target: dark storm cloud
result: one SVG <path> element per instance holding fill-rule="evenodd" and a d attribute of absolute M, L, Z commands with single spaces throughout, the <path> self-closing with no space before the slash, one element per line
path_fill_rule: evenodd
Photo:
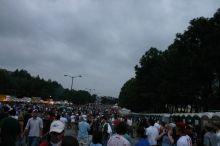
<path fill-rule="evenodd" d="M 74 80 L 74 89 L 83 89 L 88 88 L 95 89 L 99 95 L 118 96 L 121 87 L 127 80 L 134 76 L 134 66 L 138 63 L 141 56 L 152 46 L 162 50 L 166 49 L 168 45 L 172 43 L 176 33 L 181 32 L 187 29 L 188 24 L 191 19 L 202 16 L 207 17 L 211 17 L 216 11 L 220 4 L 220 0 L 199 0 L 189 1 L 181 0 L 177 1 L 171 0 L 137 0 L 113 0 L 109 1 L 89 0 L 85 1 L 77 0 L 21 0 L 17 1 L 13 0 L 0 0 L 0 67 L 10 70 L 21 69 L 25 69 L 33 75 L 39 75 L 46 79 L 56 80 L 61 83 L 66 88 L 70 86 L 70 79 L 64 77 L 63 74 L 77 75 L 82 73 L 83 78 L 78 78 Z"/>

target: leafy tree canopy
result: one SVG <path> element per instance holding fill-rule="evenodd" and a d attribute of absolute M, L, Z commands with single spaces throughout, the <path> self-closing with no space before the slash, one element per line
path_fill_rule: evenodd
<path fill-rule="evenodd" d="M 206 18 L 202 17 L 191 20 L 187 30 L 182 33 L 177 33 L 173 43 L 164 51 L 160 51 L 156 48 L 151 47 L 141 58 L 138 65 L 135 66 L 135 77 L 127 81 L 123 86 L 119 95 L 119 104 L 136 111 L 165 112 L 190 112 L 187 110 L 194 111 L 206 111 L 218 106 L 220 101 L 220 85 L 219 87 L 220 71 L 220 10 L 219 8 L 212 18 Z"/>

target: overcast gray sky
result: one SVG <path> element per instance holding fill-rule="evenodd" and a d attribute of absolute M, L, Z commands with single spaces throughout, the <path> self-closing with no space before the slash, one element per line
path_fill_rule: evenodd
<path fill-rule="evenodd" d="M 186 30 L 190 20 L 194 18 L 202 16 L 207 17 L 212 17 L 213 15 L 220 6 L 220 0 L 0 0 L 0 68 L 6 69 L 12 71 L 16 69 L 24 69 L 34 76 L 39 75 L 41 78 L 54 80 L 62 84 L 64 88 L 70 88 L 72 78 L 64 77 L 65 73 L 73 76 L 82 75 L 82 78 L 75 78 L 73 85 L 74 90 L 85 90 L 85 88 L 94 89 L 92 92 L 102 96 L 111 96 L 118 97 L 121 88 L 125 82 L 135 75 L 134 67 L 139 61 L 142 55 L 152 46 L 164 51 L 173 42 L 176 33 L 181 33 Z"/>

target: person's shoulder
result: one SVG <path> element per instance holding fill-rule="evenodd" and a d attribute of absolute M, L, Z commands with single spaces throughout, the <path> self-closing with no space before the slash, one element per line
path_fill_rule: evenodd
<path fill-rule="evenodd" d="M 147 145 L 145 144 L 146 142 L 142 139 L 141 139 L 134 145 L 137 146 L 143 146 L 143 145 L 150 146 L 148 142 Z"/>
<path fill-rule="evenodd" d="M 29 117 L 28 120 L 28 121 L 32 121 L 33 119 L 33 117 Z"/>
<path fill-rule="evenodd" d="M 94 144 L 92 143 L 88 146 L 102 146 L 102 144 Z"/>
<path fill-rule="evenodd" d="M 40 117 L 37 117 L 37 120 L 42 121 L 44 120 Z"/>
<path fill-rule="evenodd" d="M 38 116 L 37 118 L 42 120 L 42 118 Z"/>
<path fill-rule="evenodd" d="M 220 133 L 218 131 L 216 134 L 216 137 L 220 138 Z"/>
<path fill-rule="evenodd" d="M 150 127 L 146 128 L 146 130 L 151 132 L 154 131 L 154 127 L 152 126 L 148 126 Z"/>
<path fill-rule="evenodd" d="M 180 139 L 177 140 L 177 143 L 185 143 L 187 141 L 187 137 L 186 136 L 182 136 L 178 138 Z"/>
<path fill-rule="evenodd" d="M 126 144 L 130 143 L 128 139 L 126 137 L 122 136 L 120 136 L 121 141 L 122 141 Z"/>
<path fill-rule="evenodd" d="M 143 138 L 139 140 L 135 146 L 144 146 L 142 145 L 146 146 L 150 146 L 149 142 L 145 139 L 144 140 Z"/>
<path fill-rule="evenodd" d="M 203 135 L 205 136 L 209 136 L 210 134 L 210 132 L 207 132 Z"/>
<path fill-rule="evenodd" d="M 110 141 L 113 143 L 118 143 L 116 142 L 122 143 L 124 143 L 122 144 L 127 146 L 131 144 L 130 143 L 124 136 L 116 134 L 116 135 L 111 136 L 109 140 Z"/>

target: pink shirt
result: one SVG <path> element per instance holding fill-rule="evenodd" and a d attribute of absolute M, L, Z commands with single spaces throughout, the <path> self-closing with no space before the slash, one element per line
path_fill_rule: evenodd
<path fill-rule="evenodd" d="M 130 142 L 125 138 L 121 135 L 117 134 L 112 136 L 111 136 L 107 144 L 107 146 L 131 146 Z"/>

